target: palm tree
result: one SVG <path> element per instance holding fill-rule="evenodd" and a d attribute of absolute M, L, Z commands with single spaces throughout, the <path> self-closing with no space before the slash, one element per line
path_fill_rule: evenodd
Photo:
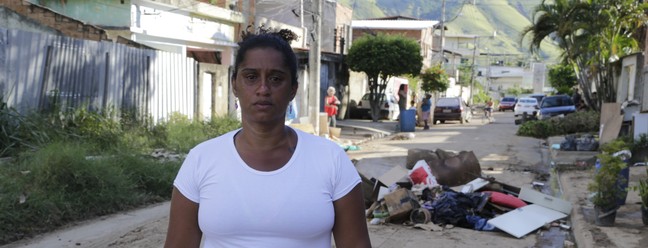
<path fill-rule="evenodd" d="M 613 68 L 610 63 L 625 55 L 638 51 L 638 43 L 635 36 L 640 27 L 644 26 L 648 20 L 645 14 L 646 5 L 633 0 L 556 0 L 550 4 L 544 1 L 534 10 L 534 23 L 522 31 L 522 38 L 531 35 L 530 49 L 534 52 L 538 52 L 541 42 L 548 37 L 552 37 L 564 51 L 562 55 L 563 63 L 573 66 L 577 73 L 579 85 L 583 90 L 583 95 L 588 104 L 598 110 L 602 102 L 614 101 L 616 96 L 615 88 L 612 84 Z M 593 90 L 592 85 L 599 96 L 594 100 L 592 94 Z"/>

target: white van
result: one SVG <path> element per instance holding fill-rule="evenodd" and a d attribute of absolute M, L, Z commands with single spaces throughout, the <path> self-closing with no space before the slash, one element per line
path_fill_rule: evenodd
<path fill-rule="evenodd" d="M 398 103 L 394 97 L 387 94 L 382 94 L 382 96 L 380 99 L 380 118 L 390 120 L 396 120 L 400 114 Z M 371 118 L 370 105 L 369 99 L 370 93 L 366 93 L 357 104 L 356 109 L 351 111 L 354 111 L 353 116 L 357 118 L 369 119 Z"/>

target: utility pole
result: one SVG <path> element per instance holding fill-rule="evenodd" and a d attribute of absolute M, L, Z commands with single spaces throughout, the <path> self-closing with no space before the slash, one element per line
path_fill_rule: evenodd
<path fill-rule="evenodd" d="M 311 39 L 309 51 L 309 87 L 308 100 L 310 120 L 313 125 L 317 135 L 322 135 L 319 133 L 320 127 L 319 119 L 320 107 L 320 73 L 321 63 L 320 59 L 321 53 L 321 46 L 320 42 L 321 36 L 321 28 L 322 6 L 321 0 L 312 0 L 313 29 L 310 33 L 311 35 L 307 38 Z"/>
<path fill-rule="evenodd" d="M 478 36 L 476 36 L 475 35 L 474 40 L 473 57 L 471 67 L 472 70 L 470 84 L 470 92 L 469 105 L 473 106 L 474 87 L 475 67 L 476 53 L 478 45 Z"/>
<path fill-rule="evenodd" d="M 446 4 L 446 0 L 443 0 L 442 3 L 442 7 L 441 24 L 440 43 L 440 63 L 443 67 L 445 61 L 444 60 L 444 54 L 445 26 L 445 14 Z"/>

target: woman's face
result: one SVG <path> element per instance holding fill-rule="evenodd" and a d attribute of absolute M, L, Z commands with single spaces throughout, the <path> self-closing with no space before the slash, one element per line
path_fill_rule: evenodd
<path fill-rule="evenodd" d="M 298 86 L 291 83 L 292 76 L 280 52 L 272 48 L 255 48 L 248 50 L 244 60 L 240 62 L 236 77 L 233 82 L 233 92 L 239 99 L 243 121 L 258 122 L 284 122 L 286 110 L 289 102 L 294 98 Z"/>

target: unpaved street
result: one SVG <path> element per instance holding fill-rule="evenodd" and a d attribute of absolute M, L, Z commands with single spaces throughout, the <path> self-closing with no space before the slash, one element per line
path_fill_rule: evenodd
<path fill-rule="evenodd" d="M 483 173 L 494 177 L 499 181 L 518 187 L 529 187 L 536 178 L 538 169 L 542 175 L 543 159 L 547 156 L 542 154 L 539 140 L 514 136 L 517 128 L 513 123 L 513 116 L 511 112 L 495 113 L 496 123 L 482 123 L 479 118 L 463 125 L 456 123 L 439 124 L 426 131 L 417 129 L 414 139 L 408 140 L 391 139 L 390 137 L 374 140 L 361 145 L 360 150 L 349 152 L 350 158 L 359 160 L 357 166 L 359 171 L 369 177 L 379 177 L 394 166 L 404 166 L 408 148 L 418 148 L 434 150 L 438 148 L 457 151 L 472 150 L 479 159 Z M 26 242 L 20 242 L 1 248 L 29 247 L 162 247 L 167 223 L 166 214 L 168 204 L 150 207 L 156 213 L 145 215 L 146 211 L 120 214 L 54 233 Z M 551 244 L 551 240 L 543 240 L 536 231 L 520 239 L 515 238 L 503 232 L 484 232 L 461 228 L 448 229 L 438 232 L 430 232 L 399 225 L 389 224 L 387 225 L 370 225 L 369 229 L 373 246 L 382 248 L 435 247 L 561 247 L 563 243 Z M 395 126 L 395 123 L 382 123 L 383 126 Z M 360 121 L 349 120 L 347 124 L 356 124 Z"/>
<path fill-rule="evenodd" d="M 435 125 L 429 130 L 417 130 L 415 140 L 382 139 L 366 144 L 358 151 L 351 152 L 350 157 L 360 160 L 357 164 L 359 171 L 369 177 L 379 177 L 394 166 L 404 166 L 408 149 L 419 148 L 431 150 L 440 149 L 459 151 L 473 151 L 478 158 L 484 174 L 495 178 L 499 181 L 518 187 L 531 187 L 531 183 L 540 179 L 535 176 L 545 174 L 543 162 L 547 155 L 542 152 L 540 141 L 536 139 L 514 136 L 517 128 L 514 124 L 513 113 L 493 113 L 496 119 L 495 123 L 482 123 L 480 119 L 473 119 L 470 123 L 462 125 L 457 122 Z M 388 248 L 393 247 L 526 247 L 562 247 L 562 239 L 550 238 L 538 238 L 535 232 L 519 239 L 502 232 L 484 232 L 461 228 L 446 229 L 440 232 L 429 232 L 396 225 L 378 226 L 370 225 L 371 236 L 374 247 Z"/>

